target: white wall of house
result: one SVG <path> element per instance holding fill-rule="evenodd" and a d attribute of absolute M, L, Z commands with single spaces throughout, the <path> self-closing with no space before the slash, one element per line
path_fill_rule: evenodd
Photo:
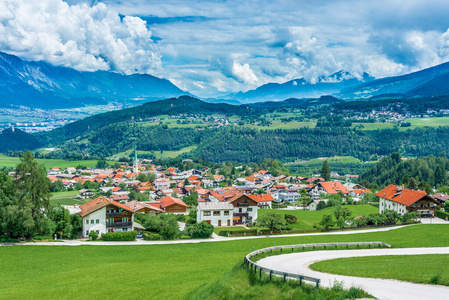
<path fill-rule="evenodd" d="M 298 200 L 301 196 L 299 193 L 279 193 L 279 200 L 284 201 L 286 201 L 290 202 Z"/>
<path fill-rule="evenodd" d="M 234 207 L 234 214 L 241 213 L 248 213 L 248 219 L 244 220 L 243 221 L 243 222 L 250 221 L 248 222 L 253 222 L 257 220 L 258 212 L 258 206 L 242 206 L 240 207 Z M 241 208 L 241 212 L 240 210 Z"/>
<path fill-rule="evenodd" d="M 407 212 L 407 206 L 403 204 L 397 203 L 397 202 L 382 198 L 380 198 L 379 201 L 379 212 L 382 213 L 386 211 L 384 210 L 391 210 L 395 211 L 400 215 L 402 215 Z"/>
<path fill-rule="evenodd" d="M 83 235 L 84 237 L 88 237 L 88 236 L 91 231 L 97 231 L 100 237 L 102 233 L 107 233 L 106 224 L 106 207 L 104 207 L 88 215 L 83 217 Z"/>
<path fill-rule="evenodd" d="M 219 227 L 219 222 L 221 219 L 221 227 L 232 226 L 233 224 L 233 211 L 228 209 L 222 210 L 214 209 L 216 210 L 202 210 L 198 209 L 197 212 L 197 223 L 200 223 L 202 221 L 209 221 L 211 222 L 209 223 L 215 227 Z M 214 214 L 214 212 L 216 212 L 220 214 L 218 215 Z M 227 216 L 224 212 L 228 212 Z M 228 222 L 229 220 L 229 224 L 228 226 Z"/>

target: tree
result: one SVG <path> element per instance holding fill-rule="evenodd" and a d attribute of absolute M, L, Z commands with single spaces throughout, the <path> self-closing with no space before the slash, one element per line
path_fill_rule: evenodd
<path fill-rule="evenodd" d="M 14 181 L 17 199 L 17 204 L 21 207 L 29 207 L 31 210 L 31 214 L 34 224 L 34 230 L 26 237 L 30 237 L 35 234 L 50 234 L 49 222 L 47 222 L 47 216 L 51 207 L 50 204 L 50 194 L 51 182 L 46 176 L 46 172 L 44 166 L 38 164 L 35 160 L 30 150 L 24 154 L 16 168 L 16 180 Z"/>
<path fill-rule="evenodd" d="M 148 172 L 147 178 L 149 182 L 153 183 L 156 179 L 156 175 L 154 173 L 150 172 L 149 174 Z"/>
<path fill-rule="evenodd" d="M 444 211 L 449 212 L 449 201 L 446 201 L 444 204 Z"/>
<path fill-rule="evenodd" d="M 97 240 L 98 237 L 98 233 L 94 231 L 91 231 L 89 234 L 89 238 L 94 241 Z"/>
<path fill-rule="evenodd" d="M 176 238 L 180 235 L 179 226 L 175 215 L 171 214 L 161 214 L 157 216 L 159 216 L 161 220 L 161 227 L 159 231 L 159 232 L 163 238 L 167 240 L 171 240 Z"/>
<path fill-rule="evenodd" d="M 193 210 L 193 209 L 189 211 L 189 214 L 187 220 L 187 224 L 195 224 L 197 221 L 197 214 L 196 210 Z"/>
<path fill-rule="evenodd" d="M 96 166 L 96 168 L 100 169 L 104 169 L 108 167 L 108 163 L 104 160 L 98 160 Z"/>
<path fill-rule="evenodd" d="M 137 177 L 135 178 L 139 181 L 142 182 L 146 182 L 148 181 L 148 177 L 144 174 L 143 173 L 139 173 Z"/>
<path fill-rule="evenodd" d="M 320 201 L 319 203 L 318 201 L 317 208 L 315 209 L 319 210 L 323 210 L 322 209 L 326 208 L 326 203 L 324 201 Z"/>
<path fill-rule="evenodd" d="M 77 181 L 77 183 L 75 185 L 75 189 L 78 190 L 79 190 L 83 189 L 83 183 L 82 185 L 81 181 Z"/>
<path fill-rule="evenodd" d="M 62 181 L 60 180 L 56 180 L 52 188 L 52 192 L 58 192 L 63 190 L 64 189 L 64 185 Z"/>
<path fill-rule="evenodd" d="M 173 191 L 171 195 L 171 197 L 178 198 L 178 195 L 176 191 Z"/>
<path fill-rule="evenodd" d="M 283 226 L 285 225 L 285 221 L 284 217 L 280 214 L 275 212 L 269 212 L 267 213 L 262 215 L 258 218 L 257 222 L 262 226 L 267 227 L 272 231 L 275 229 L 279 229 Z"/>
<path fill-rule="evenodd" d="M 330 181 L 331 179 L 331 172 L 329 164 L 327 160 L 326 159 L 322 165 L 321 171 L 320 173 L 322 178 L 326 181 Z"/>
<path fill-rule="evenodd" d="M 408 224 L 412 223 L 417 219 L 418 215 L 417 213 L 413 212 L 408 212 L 403 215 L 402 216 L 400 219 L 403 224 Z"/>
<path fill-rule="evenodd" d="M 399 215 L 396 211 L 390 210 L 385 210 L 384 213 L 386 220 L 387 223 L 391 224 L 395 224 L 400 220 L 400 216 Z"/>
<path fill-rule="evenodd" d="M 202 221 L 202 222 L 187 226 L 186 231 L 186 233 L 192 237 L 193 238 L 208 238 L 212 235 L 214 228 L 214 226 L 204 221 Z"/>
<path fill-rule="evenodd" d="M 319 226 L 323 228 L 327 231 L 329 231 L 329 229 L 335 225 L 335 222 L 333 220 L 331 215 L 325 214 L 324 214 L 321 221 L 319 222 Z"/>
<path fill-rule="evenodd" d="M 296 224 L 297 222 L 297 217 L 294 215 L 289 214 L 285 214 L 284 217 L 287 223 L 292 224 Z"/>

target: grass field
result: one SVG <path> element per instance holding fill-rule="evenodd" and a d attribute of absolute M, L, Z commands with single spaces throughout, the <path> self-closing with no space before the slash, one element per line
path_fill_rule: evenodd
<path fill-rule="evenodd" d="M 242 261 L 243 257 L 251 251 L 253 246 L 257 249 L 272 246 L 274 241 L 278 245 L 284 245 L 304 243 L 374 241 L 382 241 L 397 247 L 418 247 L 449 246 L 448 225 L 433 225 L 415 225 L 391 231 L 342 235 L 325 235 L 294 237 L 289 236 L 257 239 L 250 239 L 222 242 L 141 246 L 86 246 L 70 247 L 36 246 L 0 247 L 0 268 L 3 274 L 0 282 L 1 298 L 10 299 L 20 299 L 32 297 L 36 299 L 46 298 L 97 299 L 101 298 L 116 299 L 136 299 L 141 298 L 164 299 L 181 299 L 220 277 Z M 446 275 L 449 269 L 442 270 Z"/>
<path fill-rule="evenodd" d="M 264 126 L 252 125 L 248 124 L 241 126 L 244 127 L 256 129 L 272 129 L 270 130 L 279 129 L 295 129 L 304 127 L 308 127 L 313 128 L 316 126 L 316 122 L 303 122 L 293 121 L 286 123 L 279 121 L 275 121 L 274 120 L 270 126 Z"/>
<path fill-rule="evenodd" d="M 54 167 L 58 167 L 62 169 L 69 167 L 76 167 L 80 165 L 87 167 L 92 167 L 96 165 L 97 161 L 95 160 L 84 160 L 74 161 L 58 159 L 35 159 L 40 164 L 44 164 L 47 169 L 53 168 Z M 0 168 L 5 167 L 15 167 L 20 161 L 20 157 L 10 157 L 0 154 Z"/>
<path fill-rule="evenodd" d="M 435 118 L 412 118 L 404 120 L 411 123 L 411 128 L 416 127 L 422 127 L 426 126 L 430 127 L 449 126 L 449 117 L 437 117 Z"/>
<path fill-rule="evenodd" d="M 346 258 L 322 261 L 312 264 L 311 268 L 315 270 L 330 273 L 352 276 L 376 278 L 391 279 L 395 279 L 419 283 L 449 285 L 449 255 L 431 254 L 433 255 L 411 255 L 397 256 L 399 255 L 366 257 Z"/>
<path fill-rule="evenodd" d="M 333 211 L 335 210 L 335 207 L 330 207 L 325 209 L 317 211 L 291 210 L 272 210 L 264 209 L 258 211 L 260 216 L 266 213 L 273 211 L 283 214 L 283 215 L 288 214 L 295 215 L 299 221 L 295 224 L 292 224 L 294 230 L 309 230 L 314 229 L 313 225 L 320 222 L 324 214 L 329 214 L 333 215 Z M 352 212 L 352 216 L 357 217 L 355 216 L 366 215 L 378 212 L 378 208 L 371 205 L 348 205 L 343 207 L 349 208 Z"/>
<path fill-rule="evenodd" d="M 85 201 L 79 199 L 75 199 L 75 197 L 80 193 L 76 190 L 72 191 L 65 191 L 53 193 L 51 194 L 50 203 L 52 206 L 63 205 L 83 204 Z"/>

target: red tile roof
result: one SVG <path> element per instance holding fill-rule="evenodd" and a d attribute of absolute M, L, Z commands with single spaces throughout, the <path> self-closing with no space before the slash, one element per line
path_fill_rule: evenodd
<path fill-rule="evenodd" d="M 425 191 L 419 190 L 412 190 L 398 186 L 394 185 L 390 185 L 385 188 L 377 193 L 376 196 L 385 199 L 393 201 L 404 205 L 409 206 L 427 195 Z"/>
<path fill-rule="evenodd" d="M 261 202 L 274 201 L 274 198 L 269 194 L 261 194 L 257 195 L 248 195 L 249 197 L 257 202 Z"/>
<path fill-rule="evenodd" d="M 135 213 L 135 211 L 124 205 L 118 202 L 111 200 L 108 198 L 101 196 L 98 197 L 86 203 L 79 206 L 81 210 L 79 213 L 80 216 L 83 217 L 100 209 L 108 205 L 112 205 L 121 208 L 130 212 Z"/>
<path fill-rule="evenodd" d="M 147 208 L 160 212 L 164 212 L 163 210 L 158 207 L 150 205 L 149 204 L 145 202 L 141 202 L 134 200 L 123 204 L 130 208 L 134 210 L 134 211 L 138 211 L 142 209 Z"/>
<path fill-rule="evenodd" d="M 349 193 L 347 189 L 343 186 L 341 182 L 321 182 L 317 184 L 320 185 L 325 189 L 328 194 L 336 194 L 340 191 L 344 194 L 345 194 Z"/>
<path fill-rule="evenodd" d="M 162 208 L 165 208 L 172 205 L 177 204 L 187 207 L 189 207 L 181 200 L 170 196 L 166 196 L 158 200 L 160 203 Z"/>

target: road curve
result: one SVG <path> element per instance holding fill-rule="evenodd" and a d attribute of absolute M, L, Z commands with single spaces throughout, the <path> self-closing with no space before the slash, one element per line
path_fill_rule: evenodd
<path fill-rule="evenodd" d="M 339 281 L 343 281 L 345 288 L 355 287 L 359 287 L 379 299 L 392 300 L 405 300 L 420 299 L 445 300 L 449 299 L 449 287 L 436 285 L 419 284 L 395 280 L 356 277 L 330 274 L 318 272 L 310 269 L 309 266 L 314 263 L 320 261 L 339 258 L 369 256 L 392 255 L 408 255 L 431 254 L 449 254 L 449 247 L 437 247 L 435 248 L 406 248 L 347 250 L 330 250 L 295 253 L 273 256 L 262 259 L 257 262 L 259 266 L 285 272 L 301 274 L 321 279 L 321 286 L 328 287 L 332 285 L 335 280 Z"/>

